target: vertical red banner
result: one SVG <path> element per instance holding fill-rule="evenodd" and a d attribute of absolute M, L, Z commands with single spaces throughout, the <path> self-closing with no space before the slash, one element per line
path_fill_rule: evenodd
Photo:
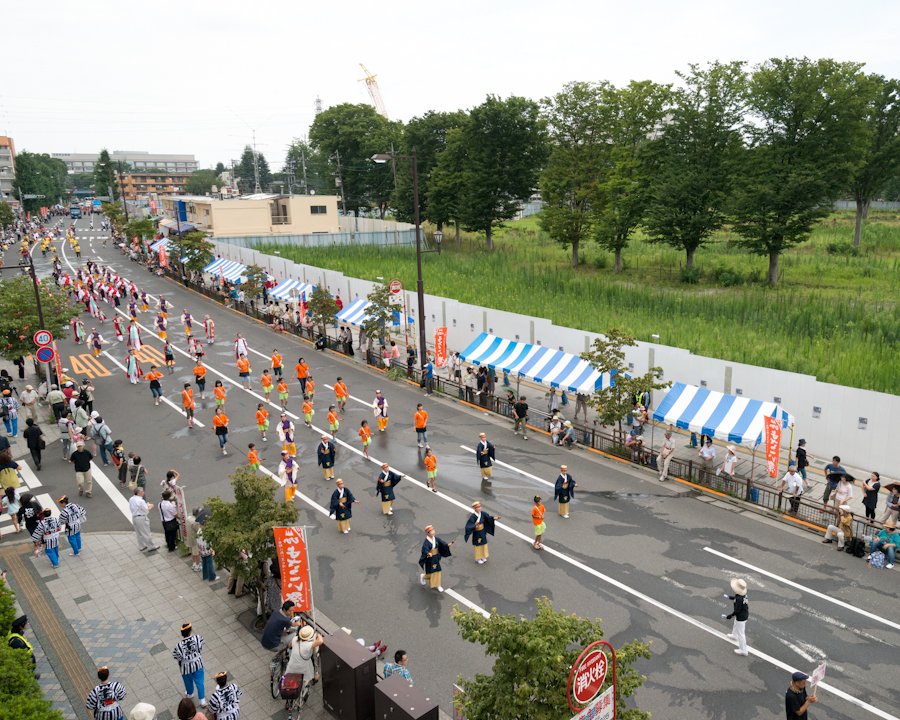
<path fill-rule="evenodd" d="M 160 267 L 167 267 L 168 263 L 166 250 L 164 246 L 160 246 L 159 251 L 159 263 Z"/>
<path fill-rule="evenodd" d="M 282 602 L 291 601 L 295 603 L 295 610 L 308 611 L 312 608 L 309 576 L 308 559 L 305 538 L 301 527 L 278 527 L 273 528 L 282 581 Z"/>
<path fill-rule="evenodd" d="M 447 363 L 447 328 L 445 327 L 435 329 L 435 365 L 438 367 L 444 367 Z"/>
<path fill-rule="evenodd" d="M 766 458 L 768 474 L 774 478 L 777 478 L 778 472 L 780 447 L 781 425 L 779 419 L 771 417 L 765 417 L 765 426 Z"/>

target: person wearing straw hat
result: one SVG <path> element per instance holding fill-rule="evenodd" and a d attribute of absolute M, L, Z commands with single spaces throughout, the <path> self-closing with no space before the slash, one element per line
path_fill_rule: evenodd
<path fill-rule="evenodd" d="M 829 524 L 822 543 L 829 544 L 833 542 L 832 537 L 837 535 L 837 550 L 844 550 L 844 544 L 853 540 L 853 518 L 850 506 L 842 504 L 839 508 L 839 515 L 837 520 L 837 524 Z"/>
<path fill-rule="evenodd" d="M 733 480 L 737 461 L 736 454 L 736 449 L 734 445 L 728 445 L 726 448 L 726 456 L 721 467 L 717 470 L 716 474 L 717 476 L 724 472 Z"/>
<path fill-rule="evenodd" d="M 895 556 L 898 545 L 900 545 L 900 535 L 895 528 L 895 523 L 891 520 L 884 522 L 884 529 L 880 531 L 872 546 L 869 560 L 875 552 L 882 551 L 886 558 L 885 569 L 892 569 L 894 565 Z"/>
<path fill-rule="evenodd" d="M 574 490 L 577 486 L 572 476 L 568 474 L 567 465 L 560 465 L 560 473 L 555 484 L 554 499 L 558 500 L 559 504 L 559 515 L 565 519 L 569 519 L 569 508 L 570 500 L 574 498 Z"/>
<path fill-rule="evenodd" d="M 305 701 L 309 691 L 309 686 L 319 680 L 319 674 L 314 671 L 313 658 L 317 648 L 324 643 L 323 637 L 315 631 L 311 625 L 303 625 L 289 643 L 289 660 L 284 674 L 303 674 L 302 694 Z M 289 705 L 289 700 L 285 706 Z"/>
<path fill-rule="evenodd" d="M 172 656 L 178 663 L 185 687 L 185 698 L 193 697 L 195 684 L 201 706 L 206 706 L 204 682 L 204 672 L 202 656 L 202 651 L 204 644 L 203 638 L 198 635 L 192 635 L 192 623 L 183 623 L 181 627 L 182 640 L 178 642 L 173 651 Z"/>
<path fill-rule="evenodd" d="M 481 475 L 482 479 L 488 479 L 492 478 L 492 468 L 495 457 L 495 447 L 486 439 L 486 435 L 483 431 L 480 435 L 480 441 L 476 448 L 476 458 L 481 470 Z"/>
<path fill-rule="evenodd" d="M 339 478 L 336 481 L 336 489 L 333 493 L 331 498 L 329 515 L 334 515 L 336 519 L 338 530 L 345 534 L 350 533 L 350 521 L 352 517 L 352 504 L 360 502 L 355 498 L 350 490 L 345 488 L 343 480 Z"/>
<path fill-rule="evenodd" d="M 321 438 L 321 442 L 317 448 L 317 459 L 318 465 L 322 467 L 323 473 L 323 479 L 331 479 L 334 475 L 334 468 L 336 453 L 336 447 L 327 434 L 322 434 Z"/>
<path fill-rule="evenodd" d="M 129 713 L 128 720 L 156 720 L 156 707 L 148 703 L 141 702 L 135 705 L 131 712 Z M 197 716 L 196 709 L 191 700 L 187 698 L 183 698 L 181 703 L 190 703 L 195 711 L 194 715 L 187 716 L 194 719 Z M 179 703 L 179 713 L 183 704 Z"/>
<path fill-rule="evenodd" d="M 436 536 L 433 524 L 425 527 L 426 537 L 422 545 L 419 563 L 423 570 L 420 576 L 420 582 L 423 586 L 427 584 L 430 588 L 435 589 L 442 593 L 444 591 L 441 585 L 441 557 L 451 557 L 450 548 L 455 541 L 448 543 Z"/>
<path fill-rule="evenodd" d="M 381 497 L 382 510 L 384 515 L 393 515 L 392 505 L 396 498 L 393 488 L 400 482 L 404 475 L 396 473 L 390 470 L 388 463 L 383 463 L 381 472 L 376 481 L 376 491 Z"/>
<path fill-rule="evenodd" d="M 738 648 L 734 649 L 735 654 L 747 656 L 748 654 L 745 630 L 746 622 L 749 617 L 749 605 L 746 597 L 747 593 L 747 586 L 745 581 L 735 577 L 730 583 L 735 595 L 730 596 L 725 593 L 724 597 L 734 602 L 733 613 L 722 616 L 728 619 L 734 618 L 733 630 L 728 636 L 738 641 Z"/>
<path fill-rule="evenodd" d="M 667 429 L 664 434 L 665 438 L 661 446 L 659 454 L 657 458 L 657 465 L 660 470 L 659 482 L 664 482 L 667 478 L 668 470 L 671 459 L 674 455 L 675 447 L 675 443 L 671 430 Z"/>
<path fill-rule="evenodd" d="M 468 541 L 471 535 L 474 552 L 474 558 L 479 565 L 487 561 L 489 554 L 488 549 L 487 534 L 494 535 L 495 531 L 495 521 L 500 519 L 500 516 L 492 516 L 482 511 L 480 501 L 472 502 L 473 514 L 468 518 L 465 528 L 465 535 L 464 540 Z"/>
<path fill-rule="evenodd" d="M 239 702 L 242 692 L 235 683 L 228 683 L 227 672 L 222 671 L 216 675 L 217 688 L 210 698 L 208 707 L 213 714 L 216 720 L 238 720 L 240 715 Z"/>
<path fill-rule="evenodd" d="M 94 687 L 89 694 L 86 700 L 85 706 L 87 710 L 91 711 L 95 720 L 120 720 L 124 717 L 119 703 L 126 697 L 126 692 L 123 686 L 118 681 L 109 681 L 109 667 L 103 666 L 98 669 L 97 674 L 100 684 Z"/>

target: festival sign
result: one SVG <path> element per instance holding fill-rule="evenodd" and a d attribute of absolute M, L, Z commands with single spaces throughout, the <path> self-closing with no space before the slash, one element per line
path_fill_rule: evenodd
<path fill-rule="evenodd" d="M 273 528 L 282 581 L 282 603 L 289 600 L 295 603 L 295 611 L 308 611 L 312 609 L 312 597 L 309 578 L 309 566 L 305 535 L 302 527 L 275 527 Z"/>
<path fill-rule="evenodd" d="M 770 417 L 764 417 L 765 424 L 764 427 L 765 433 L 767 470 L 769 475 L 774 478 L 777 478 L 778 472 L 780 446 L 781 428 L 780 421 L 776 418 Z"/>
<path fill-rule="evenodd" d="M 435 365 L 438 367 L 444 367 L 447 363 L 447 333 L 448 329 L 445 327 L 435 329 Z"/>

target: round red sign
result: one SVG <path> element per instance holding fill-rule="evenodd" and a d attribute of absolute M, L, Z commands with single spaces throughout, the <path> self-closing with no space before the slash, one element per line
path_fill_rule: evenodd
<path fill-rule="evenodd" d="M 49 331 L 43 330 L 38 330 L 34 335 L 33 339 L 36 345 L 41 346 L 45 346 L 50 344 L 53 340 L 53 336 Z"/>
<path fill-rule="evenodd" d="M 572 694 L 576 702 L 580 704 L 586 704 L 595 697 L 600 690 L 606 677 L 608 668 L 606 655 L 602 650 L 597 649 L 587 655 L 574 674 L 572 685 Z"/>
<path fill-rule="evenodd" d="M 398 279 L 393 279 L 390 283 L 389 287 L 391 294 L 397 295 L 402 292 L 402 282 Z"/>

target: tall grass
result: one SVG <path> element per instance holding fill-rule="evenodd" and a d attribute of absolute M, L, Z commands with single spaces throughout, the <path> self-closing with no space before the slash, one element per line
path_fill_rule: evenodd
<path fill-rule="evenodd" d="M 627 271 L 618 276 L 594 266 L 601 253 L 592 245 L 586 247 L 587 262 L 573 270 L 567 252 L 547 239 L 532 222 L 517 224 L 503 233 L 493 254 L 483 250 L 477 237 L 468 237 L 460 249 L 447 236 L 444 254 L 423 256 L 423 276 L 427 292 L 464 302 L 553 320 L 555 324 L 598 332 L 617 326 L 648 342 L 657 333 L 662 343 L 685 348 L 701 355 L 817 376 L 822 381 L 893 393 L 900 393 L 900 306 L 897 289 L 900 278 L 900 223 L 869 223 L 864 236 L 864 252 L 857 256 L 828 255 L 828 244 L 853 238 L 848 219 L 839 217 L 818 227 L 811 242 L 786 253 L 782 260 L 784 276 L 775 290 L 762 283 L 747 282 L 725 289 L 708 278 L 727 267 L 743 277 L 765 277 L 766 260 L 747 255 L 722 233 L 713 247 L 698 251 L 697 262 L 706 278 L 689 289 L 678 282 L 678 263 L 683 261 L 682 253 L 637 239 L 626 252 Z M 308 249 L 279 247 L 282 257 L 362 278 L 399 277 L 407 287 L 414 287 L 416 276 L 415 249 L 359 246 Z M 262 252 L 274 252 L 275 246 L 261 247 Z"/>

